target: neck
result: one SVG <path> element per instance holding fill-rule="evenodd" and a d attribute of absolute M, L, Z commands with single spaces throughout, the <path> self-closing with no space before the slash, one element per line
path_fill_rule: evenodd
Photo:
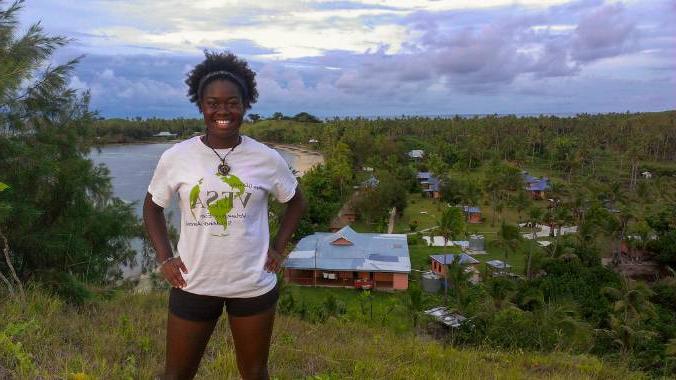
<path fill-rule="evenodd" d="M 212 148 L 217 149 L 224 149 L 231 148 L 235 146 L 240 143 L 241 137 L 238 132 L 237 134 L 223 138 L 219 138 L 215 136 L 211 135 L 205 135 L 201 137 L 202 142 L 206 145 Z"/>

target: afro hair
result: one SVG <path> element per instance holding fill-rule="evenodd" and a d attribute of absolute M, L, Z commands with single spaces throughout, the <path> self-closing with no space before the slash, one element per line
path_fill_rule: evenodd
<path fill-rule="evenodd" d="M 258 95 L 256 87 L 255 74 L 249 67 L 246 61 L 229 52 L 212 52 L 204 50 L 205 59 L 193 68 L 188 74 L 185 82 L 188 86 L 188 96 L 191 102 L 196 104 L 199 108 L 199 100 L 202 94 L 198 94 L 199 83 L 202 78 L 212 72 L 219 71 L 227 71 L 240 78 L 247 87 L 246 91 L 242 92 L 247 94 L 246 98 L 242 99 L 245 109 L 250 109 L 252 104 L 256 102 Z M 219 79 L 229 79 L 226 77 L 215 76 L 204 82 L 203 90 L 209 82 Z M 239 87 L 241 85 L 235 82 Z"/>

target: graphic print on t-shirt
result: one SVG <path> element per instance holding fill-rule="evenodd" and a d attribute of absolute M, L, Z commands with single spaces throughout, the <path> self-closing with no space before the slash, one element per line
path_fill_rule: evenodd
<path fill-rule="evenodd" d="M 221 225 L 226 233 L 228 226 L 228 213 L 233 210 L 234 201 L 234 197 L 239 198 L 244 208 L 248 202 L 248 199 L 251 194 L 246 194 L 244 200 L 242 197 L 245 191 L 245 184 L 237 177 L 231 174 L 223 176 L 219 173 L 215 173 L 217 177 L 231 188 L 232 192 L 206 192 L 212 194 L 206 201 L 206 207 L 216 223 L 216 224 Z M 197 222 L 197 218 L 194 212 L 199 202 L 200 206 L 205 207 L 199 197 L 204 179 L 202 177 L 194 187 L 190 190 L 190 211 Z"/>

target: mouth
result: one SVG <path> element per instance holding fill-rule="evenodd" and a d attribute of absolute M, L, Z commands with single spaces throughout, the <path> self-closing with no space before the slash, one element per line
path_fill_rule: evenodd
<path fill-rule="evenodd" d="M 214 124 L 218 127 L 223 128 L 227 128 L 236 123 L 232 120 L 226 119 L 218 119 L 214 121 Z"/>

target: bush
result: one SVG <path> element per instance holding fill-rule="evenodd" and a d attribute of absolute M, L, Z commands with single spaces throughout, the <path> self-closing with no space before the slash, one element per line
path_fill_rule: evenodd
<path fill-rule="evenodd" d="M 37 279 L 45 289 L 51 292 L 55 295 L 63 299 L 70 304 L 79 305 L 91 300 L 94 298 L 94 293 L 89 290 L 86 285 L 70 273 L 53 271 L 42 271 L 37 273 Z"/>

